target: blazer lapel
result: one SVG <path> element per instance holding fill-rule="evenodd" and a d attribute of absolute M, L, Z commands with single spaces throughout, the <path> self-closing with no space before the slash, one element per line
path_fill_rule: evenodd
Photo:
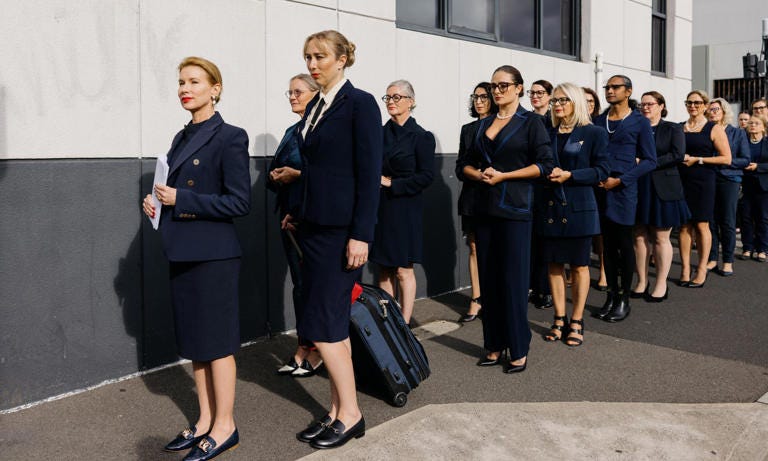
<path fill-rule="evenodd" d="M 191 139 L 180 153 L 168 173 L 169 178 L 187 159 L 204 145 L 215 133 L 223 122 L 223 120 L 218 112 L 216 112 L 209 123 L 204 127 Z"/>
<path fill-rule="evenodd" d="M 351 83 L 348 80 L 339 90 L 333 100 L 331 106 L 327 108 L 320 119 L 311 131 L 306 133 L 306 138 L 302 140 L 302 146 L 306 139 L 310 138 L 311 134 L 319 129 L 319 128 L 329 116 L 345 103 L 349 92 L 353 87 Z M 306 117 L 308 117 L 312 109 L 320 98 L 319 92 L 318 94 L 308 105 L 305 111 L 305 117 L 300 124 L 299 131 L 303 131 L 306 121 Z"/>
<path fill-rule="evenodd" d="M 500 139 L 495 148 L 494 154 L 498 153 L 506 143 L 522 126 L 530 115 L 530 113 L 521 106 L 519 106 L 511 121 L 503 128 L 500 131 L 497 135 L 496 139 Z"/>

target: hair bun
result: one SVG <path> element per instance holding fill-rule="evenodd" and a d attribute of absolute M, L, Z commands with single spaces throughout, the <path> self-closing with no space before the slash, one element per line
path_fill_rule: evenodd
<path fill-rule="evenodd" d="M 356 46 L 353 42 L 349 41 L 348 44 L 347 57 L 347 61 L 345 67 L 350 67 L 354 64 L 355 60 L 355 54 Z"/>

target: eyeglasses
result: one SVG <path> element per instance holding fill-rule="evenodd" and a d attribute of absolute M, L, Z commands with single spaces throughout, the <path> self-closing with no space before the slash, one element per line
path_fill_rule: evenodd
<path fill-rule="evenodd" d="M 498 90 L 500 94 L 501 93 L 506 93 L 509 87 L 513 85 L 517 85 L 517 83 L 515 82 L 499 82 L 498 84 L 496 83 L 492 83 L 490 84 L 490 88 L 492 92 L 496 90 Z"/>
<path fill-rule="evenodd" d="M 567 97 L 563 97 L 559 98 L 552 98 L 550 101 L 550 106 L 554 106 L 560 104 L 558 105 L 564 106 L 568 103 L 571 102 L 571 99 Z"/>
<path fill-rule="evenodd" d="M 659 103 L 653 102 L 647 102 L 645 103 L 641 103 L 638 105 L 642 108 L 647 107 L 651 107 L 658 104 Z"/>
<path fill-rule="evenodd" d="M 533 90 L 529 90 L 525 93 L 527 93 L 529 97 L 542 97 L 548 94 L 546 91 L 540 90 L 535 91 Z"/>
<path fill-rule="evenodd" d="M 752 111 L 755 112 L 763 110 L 767 108 L 768 108 L 768 106 L 764 105 L 760 105 L 762 106 L 754 106 L 752 107 Z"/>
<path fill-rule="evenodd" d="M 308 92 L 306 91 L 301 90 L 295 89 L 297 90 L 288 90 L 284 93 L 287 98 L 289 99 L 293 96 L 297 97 L 298 98 L 303 94 Z"/>
<path fill-rule="evenodd" d="M 711 107 L 707 110 L 711 113 L 717 113 L 721 111 L 722 110 L 718 107 Z"/>
<path fill-rule="evenodd" d="M 608 90 L 614 90 L 614 91 L 620 88 L 628 86 L 625 84 L 608 84 L 602 87 L 607 91 Z"/>
<path fill-rule="evenodd" d="M 395 104 L 399 103 L 402 99 L 411 99 L 411 97 L 410 96 L 395 94 L 393 95 L 386 95 L 381 98 L 384 102 L 388 104 L 391 101 L 389 100 L 394 101 Z"/>
<path fill-rule="evenodd" d="M 471 96 L 470 94 L 470 99 L 474 102 L 487 102 L 490 98 L 488 94 L 472 94 Z"/>
<path fill-rule="evenodd" d="M 594 99 L 586 99 L 587 104 L 590 105 L 594 105 L 595 103 Z"/>
<path fill-rule="evenodd" d="M 684 103 L 686 107 L 692 107 L 690 106 L 698 107 L 704 104 L 704 101 L 697 100 L 695 101 L 689 100 L 685 100 Z"/>

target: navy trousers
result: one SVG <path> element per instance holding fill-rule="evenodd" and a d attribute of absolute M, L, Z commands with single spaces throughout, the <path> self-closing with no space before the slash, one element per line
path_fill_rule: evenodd
<path fill-rule="evenodd" d="M 719 247 L 722 246 L 722 258 L 724 263 L 733 263 L 736 240 L 736 214 L 740 184 L 718 176 L 716 182 L 714 220 L 710 222 L 710 228 L 712 236 L 712 245 L 709 257 L 709 261 L 717 261 L 719 258 Z"/>
<path fill-rule="evenodd" d="M 745 177 L 743 187 L 742 210 L 742 218 L 741 237 L 744 250 L 762 252 L 768 252 L 768 192 L 763 192 L 755 178 Z"/>
<path fill-rule="evenodd" d="M 527 356 L 532 336 L 527 317 L 527 296 L 530 279 L 530 270 L 532 223 L 528 221 L 516 221 L 493 217 L 483 216 L 476 220 L 476 241 L 478 257 L 478 267 L 483 299 L 483 318 L 484 348 L 491 352 L 510 350 L 510 357 L 513 361 Z"/>

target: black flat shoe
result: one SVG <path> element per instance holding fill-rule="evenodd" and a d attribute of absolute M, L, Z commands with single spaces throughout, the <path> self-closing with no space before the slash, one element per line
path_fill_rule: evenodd
<path fill-rule="evenodd" d="M 700 283 L 691 282 L 685 287 L 690 288 L 703 288 L 706 282 L 706 279 L 705 281 Z"/>
<path fill-rule="evenodd" d="M 322 433 L 333 421 L 329 415 L 325 415 L 323 418 L 310 424 L 307 428 L 300 432 L 296 434 L 297 440 L 304 442 L 309 443 Z"/>
<path fill-rule="evenodd" d="M 292 356 L 288 361 L 277 370 L 277 375 L 291 375 L 298 367 L 299 369 L 299 364 L 296 362 L 294 357 Z"/>
<path fill-rule="evenodd" d="M 551 308 L 553 305 L 553 299 L 551 295 L 539 295 L 537 299 L 535 300 L 534 305 L 537 309 L 542 309 Z"/>
<path fill-rule="evenodd" d="M 636 292 L 634 291 L 630 292 L 630 298 L 635 299 L 640 299 L 646 297 L 647 293 L 647 288 L 646 291 L 640 292 Z"/>
<path fill-rule="evenodd" d="M 220 445 L 212 438 L 209 436 L 205 436 L 199 443 L 182 461 L 204 461 L 212 459 L 225 452 L 233 449 L 237 447 L 239 443 L 239 436 L 238 431 L 236 428 L 232 435 L 224 442 Z"/>
<path fill-rule="evenodd" d="M 313 368 L 310 363 L 306 358 L 291 374 L 291 376 L 296 377 L 310 377 L 315 375 L 323 365 L 323 361 L 321 359 L 317 365 Z"/>
<path fill-rule="evenodd" d="M 504 371 L 505 374 L 509 374 L 520 373 L 526 370 L 527 364 L 527 356 L 526 359 L 524 363 L 520 365 L 514 365 L 511 363 L 509 363 L 507 368 Z"/>
<path fill-rule="evenodd" d="M 669 293 L 668 286 L 663 296 L 661 297 L 654 297 L 649 292 L 647 296 L 645 299 L 646 302 L 653 303 L 660 303 L 668 299 L 668 295 Z"/>
<path fill-rule="evenodd" d="M 683 280 L 679 280 L 678 282 L 678 286 L 683 287 L 688 287 L 690 284 L 691 283 L 690 280 L 684 281 Z"/>
<path fill-rule="evenodd" d="M 601 285 L 597 282 L 596 281 L 593 285 L 593 288 L 600 292 L 604 292 L 608 291 L 609 288 L 608 285 Z"/>
<path fill-rule="evenodd" d="M 174 452 L 186 450 L 200 442 L 208 433 L 195 436 L 196 429 L 195 425 L 190 427 L 186 428 L 177 435 L 175 439 L 168 443 L 164 448 L 165 451 Z"/>
<path fill-rule="evenodd" d="M 502 360 L 503 354 L 501 354 L 495 359 L 491 359 L 486 356 L 485 356 L 478 361 L 476 365 L 480 367 L 488 367 L 492 366 L 501 365 L 502 364 Z"/>
<path fill-rule="evenodd" d="M 319 449 L 326 449 L 339 447 L 347 443 L 350 439 L 363 437 L 365 434 L 365 419 L 362 417 L 357 423 L 347 430 L 344 425 L 339 419 L 335 421 L 327 427 L 323 432 L 310 442 L 310 446 Z"/>

